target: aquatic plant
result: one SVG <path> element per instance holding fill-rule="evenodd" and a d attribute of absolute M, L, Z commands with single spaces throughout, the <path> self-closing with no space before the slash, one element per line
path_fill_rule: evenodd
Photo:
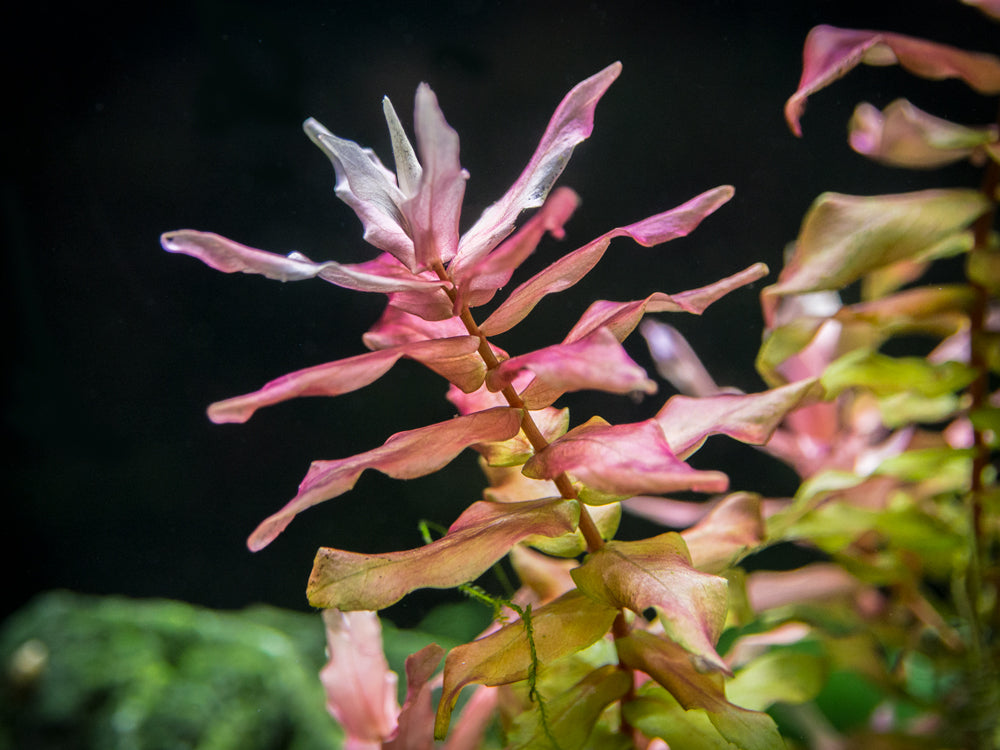
<path fill-rule="evenodd" d="M 368 352 L 292 373 L 208 409 L 214 422 L 245 422 L 257 409 L 297 397 L 346 395 L 387 375 L 401 357 L 415 360 L 446 380 L 455 418 L 397 432 L 379 446 L 346 458 L 313 461 L 295 496 L 249 535 L 250 550 L 264 549 L 303 511 L 349 492 L 366 469 L 407 480 L 441 470 L 466 448 L 477 452 L 489 486 L 437 539 L 426 529 L 423 547 L 368 555 L 326 547 L 318 550 L 306 592 L 311 605 L 324 609 L 330 660 L 323 673 L 330 708 L 355 748 L 478 747 L 495 716 L 507 747 L 782 747 L 782 735 L 814 746 L 845 747 L 851 733 L 878 733 L 885 747 L 949 738 L 967 747 L 989 747 L 997 733 L 997 492 L 990 452 L 997 442 L 998 412 L 990 378 L 1000 367 L 994 308 L 1000 278 L 994 222 L 1000 158 L 997 128 L 953 125 L 901 101 L 881 112 L 862 104 L 851 123 L 851 145 L 862 154 L 893 165 L 929 167 L 964 158 L 987 164 L 982 187 L 869 197 L 824 194 L 811 206 L 776 283 L 761 292 L 766 329 L 757 365 L 768 389 L 750 394 L 718 387 L 675 331 L 643 318 L 654 313 L 702 313 L 719 298 L 767 274 L 759 262 L 705 287 L 622 302 L 595 300 L 557 344 L 511 356 L 494 340 L 527 319 L 545 296 L 570 289 L 595 267 L 616 237 L 650 248 L 688 234 L 732 197 L 733 187 L 715 187 L 672 209 L 609 231 L 504 291 L 546 234 L 561 239 L 578 197 L 556 183 L 576 145 L 591 135 L 597 103 L 622 69 L 616 62 L 574 87 L 559 104 L 521 176 L 463 233 L 458 230 L 466 181 L 457 138 L 426 83 L 415 93 L 414 146 L 387 98 L 383 103 L 396 168 L 310 119 L 304 129 L 334 164 L 337 196 L 355 211 L 378 254 L 367 262 L 344 264 L 258 250 L 214 234 L 186 229 L 162 235 L 164 249 L 194 256 L 219 271 L 255 273 L 283 281 L 318 278 L 344 288 L 387 295 L 385 313 L 362 337 Z M 817 27 L 807 38 L 802 79 L 785 112 L 796 134 L 806 98 L 859 64 L 894 64 L 928 78 L 958 77 L 984 94 L 1000 94 L 1000 59 L 896 34 Z M 381 656 L 378 612 L 421 588 L 458 588 L 493 610 L 495 622 L 482 636 L 448 651 L 429 645 L 406 661 L 407 700 L 397 704 L 396 679 Z M 714 434 L 751 444 L 793 466 L 803 483 L 791 500 L 732 491 L 724 472 L 693 468 L 686 460 Z M 641 423 L 612 424 L 597 416 L 572 426 L 568 410 L 554 405 L 564 393 L 583 390 L 653 395 L 658 386 L 622 346 L 640 324 L 660 369 L 681 390 Z M 743 572 L 742 560 L 779 541 L 807 545 L 825 554 L 825 560 L 794 571 Z M 614 539 L 623 506 L 678 529 L 634 542 Z M 506 557 L 521 581 L 514 595 L 491 593 L 473 583 Z M 967 277 L 945 285 L 917 282 L 935 259 L 965 255 Z M 925 354 L 891 355 L 883 346 L 895 337 L 917 334 L 939 342 Z M 858 713 L 828 710 L 843 685 L 873 697 Z M 837 292 L 858 285 L 861 301 L 844 305 Z M 457 722 L 449 731 L 461 692 L 474 686 Z M 667 499 L 673 493 L 704 493 L 708 501 Z"/>

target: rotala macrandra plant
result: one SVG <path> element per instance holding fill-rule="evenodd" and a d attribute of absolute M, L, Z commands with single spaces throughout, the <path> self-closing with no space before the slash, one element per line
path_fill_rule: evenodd
<path fill-rule="evenodd" d="M 597 299 L 557 342 L 536 351 L 508 354 L 496 344 L 499 337 L 526 319 L 546 295 L 567 291 L 595 267 L 616 237 L 653 247 L 688 234 L 734 195 L 729 185 L 711 189 L 671 210 L 613 229 L 505 290 L 546 234 L 559 238 L 578 201 L 571 189 L 554 186 L 575 147 L 591 134 L 597 103 L 622 69 L 616 62 L 573 88 L 559 104 L 526 167 L 510 189 L 462 232 L 460 210 L 468 177 L 459 160 L 459 141 L 426 83 L 415 93 L 415 148 L 387 98 L 383 103 L 396 169 L 388 169 L 372 152 L 308 119 L 304 130 L 334 164 L 337 196 L 355 211 L 377 253 L 371 261 L 349 265 L 254 249 L 214 234 L 186 229 L 162 235 L 164 249 L 191 255 L 220 271 L 257 273 L 282 281 L 318 278 L 343 288 L 387 295 L 385 313 L 361 338 L 368 352 L 282 376 L 255 392 L 211 405 L 214 422 L 245 422 L 257 409 L 295 397 L 345 395 L 387 375 L 399 358 L 413 359 L 444 378 L 455 417 L 427 426 L 401 425 L 382 445 L 346 458 L 313 461 L 294 498 L 252 532 L 247 545 L 256 552 L 274 541 L 300 512 L 349 492 L 367 468 L 401 480 L 436 473 L 466 448 L 478 453 L 488 487 L 440 536 L 415 549 L 371 554 L 320 548 L 307 587 L 309 603 L 324 610 L 331 659 L 322 675 L 330 707 L 353 748 L 476 748 L 499 742 L 511 748 L 781 748 L 784 740 L 769 710 L 775 702 L 803 704 L 819 693 L 818 656 L 807 651 L 831 643 L 800 613 L 770 615 L 768 605 L 794 603 L 803 588 L 841 587 L 849 571 L 806 570 L 803 585 L 754 581 L 737 566 L 748 554 L 775 540 L 817 543 L 804 523 L 831 490 L 818 448 L 871 465 L 885 454 L 869 429 L 873 415 L 862 398 L 843 405 L 880 361 L 872 351 L 837 360 L 856 340 L 844 338 L 831 350 L 807 346 L 823 327 L 817 315 L 793 310 L 816 276 L 834 288 L 894 263 L 925 259 L 912 244 L 859 263 L 855 249 L 874 221 L 850 199 L 826 198 L 837 220 L 818 223 L 764 299 L 768 336 L 759 362 L 770 389 L 750 394 L 711 387 L 670 397 L 647 421 L 614 425 L 597 416 L 576 423 L 556 404 L 564 393 L 583 390 L 653 395 L 657 386 L 622 346 L 648 313 L 701 313 L 718 298 L 768 273 L 759 263 L 703 288 L 619 302 Z M 495 623 L 477 639 L 448 651 L 429 645 L 406 660 L 406 702 L 397 703 L 395 678 L 382 655 L 378 612 L 420 588 L 458 588 L 494 608 Z M 766 501 L 747 491 L 730 492 L 724 472 L 694 469 L 684 461 L 716 433 L 759 446 L 791 463 L 805 479 L 802 498 Z M 644 510 L 677 506 L 663 495 L 680 492 L 711 495 L 700 520 L 645 540 L 615 540 L 623 502 Z M 932 242 L 934 248 L 986 213 L 994 197 L 974 192 L 913 210 L 947 214 Z M 504 599 L 470 585 L 506 556 L 522 587 Z M 969 417 L 968 406 L 958 394 L 946 404 L 905 401 L 905 422 L 919 421 L 913 410 L 937 408 L 936 417 Z M 974 381 L 975 364 L 941 374 L 954 392 Z M 864 204 L 892 225 L 900 216 L 897 202 Z M 678 348 L 653 354 L 666 367 L 694 362 Z M 819 73 L 814 89 L 848 67 L 837 61 Z M 470 688 L 459 718 L 451 719 L 464 688 Z M 860 483 L 837 475 L 836 490 Z M 500 731 L 483 739 L 488 724 Z M 833 242 L 832 252 L 812 251 Z"/>

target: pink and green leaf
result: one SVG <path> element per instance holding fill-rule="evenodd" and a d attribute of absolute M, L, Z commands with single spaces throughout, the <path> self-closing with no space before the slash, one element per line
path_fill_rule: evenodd
<path fill-rule="evenodd" d="M 540 300 L 549 294 L 563 291 L 573 286 L 592 270 L 603 256 L 611 240 L 616 237 L 628 236 L 644 247 L 651 247 L 689 234 L 709 215 L 731 199 L 735 190 L 729 186 L 721 186 L 708 191 L 673 209 L 622 228 L 617 228 L 564 256 L 515 289 L 479 327 L 485 335 L 495 335 L 511 329 L 527 316 Z"/>
<path fill-rule="evenodd" d="M 678 644 L 644 631 L 633 631 L 629 636 L 617 641 L 618 653 L 625 664 L 646 673 L 663 686 L 684 710 L 702 709 L 714 728 L 729 743 L 743 750 L 782 750 L 785 746 L 774 722 L 767 714 L 742 708 L 727 700 L 721 674 L 698 671 L 688 655 Z M 634 712 L 625 714 L 631 719 L 635 719 L 644 732 L 675 742 L 686 742 L 691 735 L 686 731 L 674 736 L 675 729 L 669 721 L 663 721 L 672 713 L 661 707 L 643 706 L 640 702 Z M 705 733 L 706 727 L 701 727 L 697 733 Z M 710 740 L 711 734 L 706 732 L 706 741 Z M 720 748 L 730 746 L 719 744 Z"/>
<path fill-rule="evenodd" d="M 680 458 L 686 458 L 699 449 L 709 435 L 722 434 L 745 443 L 756 445 L 765 444 L 788 413 L 811 401 L 815 400 L 822 394 L 815 379 L 807 379 L 754 394 L 720 394 L 700 398 L 677 395 L 670 398 L 654 418 L 659 425 L 671 450 Z"/>
<path fill-rule="evenodd" d="M 728 478 L 720 472 L 695 470 L 675 456 L 657 420 L 613 426 L 595 417 L 553 442 L 525 464 L 523 471 L 526 476 L 537 479 L 552 479 L 565 472 L 591 489 L 609 496 L 604 502 L 640 494 L 654 494 L 682 490 L 721 492 L 728 486 Z"/>
<path fill-rule="evenodd" d="M 609 541 L 604 547 L 588 556 L 582 565 L 572 572 L 573 579 L 584 593 L 615 608 L 627 608 L 640 614 L 651 608 L 655 609 L 667 636 L 686 650 L 705 668 L 729 673 L 729 669 L 715 650 L 715 644 L 724 626 L 728 605 L 727 583 L 726 579 L 694 569 L 685 542 L 678 533 L 668 533 L 636 542 Z"/>
<path fill-rule="evenodd" d="M 337 396 L 357 390 L 379 379 L 403 356 L 420 362 L 466 391 L 477 389 L 485 377 L 485 366 L 475 354 L 480 341 L 472 335 L 452 338 L 417 342 L 363 354 L 293 372 L 269 382 L 258 391 L 214 403 L 208 409 L 209 418 L 217 424 L 246 422 L 257 409 L 298 397 L 313 396 Z"/>
<path fill-rule="evenodd" d="M 423 588 L 452 588 L 476 579 L 510 551 L 512 546 L 532 535 L 557 536 L 576 529 L 580 509 L 575 501 L 555 498 L 515 503 L 497 503 L 482 501 L 472 504 L 449 529 L 446 535 L 425 546 L 410 550 L 377 554 L 362 554 L 322 547 L 317 553 L 307 589 L 308 598 L 312 606 L 324 608 L 378 610 L 390 606 L 412 591 Z"/>
<path fill-rule="evenodd" d="M 864 30 L 845 29 L 823 25 L 812 28 L 806 39 L 803 52 L 803 71 L 797 90 L 785 104 L 785 117 L 794 134 L 801 136 L 800 121 L 807 97 L 845 75 L 860 63 L 881 66 L 898 64 L 915 75 L 934 80 L 957 77 L 981 93 L 989 95 L 1000 93 L 1000 59 L 993 55 L 969 51 L 921 39 L 894 33 Z"/>
<path fill-rule="evenodd" d="M 748 554 L 761 546 L 766 540 L 766 529 L 762 518 L 760 497 L 752 493 L 740 492 L 729 495 L 712 508 L 710 512 L 689 528 L 680 533 L 686 544 L 694 568 L 707 573 L 722 573 Z"/>
<path fill-rule="evenodd" d="M 532 397 L 528 389 L 521 394 L 527 408 L 537 409 L 549 406 L 561 393 L 590 389 L 623 394 L 634 392 L 655 393 L 657 386 L 628 355 L 613 334 L 608 329 L 600 328 L 584 338 L 570 344 L 558 344 L 506 360 L 486 375 L 486 383 L 490 390 L 498 391 L 511 384 L 518 373 L 527 369 L 536 375 L 535 382 L 545 385 L 545 395 Z"/>
<path fill-rule="evenodd" d="M 406 479 L 423 476 L 434 472 L 446 465 L 464 449 L 479 443 L 507 439 L 519 431 L 521 413 L 518 409 L 497 408 L 394 434 L 381 447 L 343 459 L 313 462 L 295 497 L 280 510 L 261 523 L 247 541 L 252 552 L 262 549 L 281 533 L 298 513 L 321 502 L 334 498 L 350 490 L 365 470 L 374 469 L 393 478 Z"/>
<path fill-rule="evenodd" d="M 882 111 L 867 103 L 858 104 L 849 125 L 849 143 L 854 150 L 876 161 L 892 166 L 919 168 L 934 168 L 986 153 L 986 146 L 997 143 L 1000 136 L 996 127 L 971 128 L 932 116 L 902 98 L 894 101 Z"/>
<path fill-rule="evenodd" d="M 792 254 L 775 285 L 767 287 L 762 294 L 767 317 L 775 296 L 826 290 L 839 290 L 868 273 L 902 260 L 920 260 L 940 243 L 966 228 L 989 208 L 989 203 L 979 191 L 968 189 L 939 189 L 892 195 L 860 197 L 827 192 L 816 199 L 804 220 Z"/>
<path fill-rule="evenodd" d="M 559 658 L 579 651 L 593 644 L 608 632 L 617 614 L 617 609 L 572 590 L 564 596 L 531 612 L 531 625 L 534 650 L 529 643 L 525 622 L 518 620 L 506 625 L 499 630 L 475 641 L 455 647 L 447 656 L 445 662 L 443 691 L 438 708 L 435 736 L 440 739 L 447 731 L 451 714 L 460 691 L 469 684 L 506 685 L 526 679 L 533 664 L 532 649 L 538 664 L 547 664 Z"/>

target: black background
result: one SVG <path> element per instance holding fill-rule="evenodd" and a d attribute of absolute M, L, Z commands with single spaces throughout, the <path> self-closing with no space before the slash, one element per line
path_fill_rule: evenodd
<path fill-rule="evenodd" d="M 895 69 L 862 69 L 810 100 L 801 142 L 784 125 L 781 105 L 799 81 L 802 38 L 815 23 L 895 30 L 996 53 L 999 27 L 959 2 L 737 2 L 541 2 L 455 0 L 440 3 L 204 2 L 175 4 L 33 4 L 11 16 L 3 49 L 7 111 L 2 120 L 2 204 L 7 365 L 4 372 L 5 490 L 6 612 L 45 588 L 177 598 L 221 608 L 263 602 L 305 610 L 304 583 L 318 545 L 375 552 L 417 546 L 420 517 L 448 523 L 481 491 L 478 470 L 470 453 L 439 475 L 402 484 L 369 471 L 354 492 L 300 516 L 270 548 L 251 555 L 243 542 L 256 523 L 291 498 L 311 459 L 341 457 L 374 447 L 392 433 L 449 417 L 440 380 L 403 361 L 376 385 L 343 399 L 307 399 L 263 410 L 246 425 L 212 426 L 203 415 L 207 403 L 254 389 L 286 371 L 362 352 L 360 335 L 378 316 L 385 298 L 348 292 L 317 281 L 284 284 L 244 275 L 227 276 L 158 248 L 160 232 L 186 227 L 215 231 L 255 247 L 351 262 L 371 257 L 353 213 L 332 196 L 332 167 L 299 129 L 307 115 L 392 160 L 379 99 L 387 93 L 408 127 L 416 84 L 429 81 L 460 140 L 468 181 L 463 228 L 506 189 L 526 163 L 556 104 L 572 85 L 618 59 L 625 70 L 598 107 L 595 132 L 576 152 L 562 179 L 584 199 L 564 242 L 543 244 L 532 270 L 607 230 L 674 206 L 717 184 L 735 184 L 737 196 L 690 237 L 652 250 L 616 242 L 596 271 L 573 291 L 547 300 L 524 325 L 496 342 L 514 353 L 558 341 L 592 298 L 628 299 L 703 285 L 761 259 L 776 269 L 812 198 L 824 190 L 872 194 L 970 182 L 976 175 L 962 166 L 931 174 L 897 172 L 868 163 L 845 145 L 845 126 L 855 103 L 863 98 L 881 106 L 902 94 L 932 112 L 979 124 L 991 121 L 996 107 L 955 82 L 928 84 Z M 751 366 L 760 337 L 756 287 L 722 301 L 702 318 L 675 318 L 722 382 L 753 390 L 761 385 Z M 697 463 L 730 471 L 734 488 L 791 492 L 791 478 L 751 453 L 712 440 Z M 648 418 L 670 392 L 637 403 L 617 397 L 570 399 L 575 424 L 598 412 L 617 422 Z M 649 366 L 639 337 L 628 342 L 635 359 Z"/>

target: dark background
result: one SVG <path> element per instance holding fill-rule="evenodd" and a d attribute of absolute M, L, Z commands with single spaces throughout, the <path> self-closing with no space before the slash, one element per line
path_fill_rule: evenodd
<path fill-rule="evenodd" d="M 594 135 L 579 147 L 562 179 L 584 199 L 563 245 L 544 244 L 531 270 L 609 229 L 672 207 L 717 184 L 735 184 L 737 196 L 689 238 L 650 250 L 618 240 L 597 270 L 573 291 L 547 300 L 526 324 L 496 342 L 515 353 L 559 340 L 594 297 L 623 300 L 700 286 L 761 259 L 777 269 L 811 199 L 824 189 L 870 194 L 944 184 L 969 184 L 975 173 L 962 166 L 935 173 L 902 173 L 868 163 L 845 145 L 845 126 L 855 103 L 863 98 L 881 106 L 902 94 L 932 112 L 977 124 L 992 121 L 996 107 L 955 82 L 927 84 L 896 69 L 863 68 L 811 100 L 800 142 L 784 126 L 781 105 L 799 81 L 802 39 L 814 24 L 885 28 L 996 53 L 999 28 L 959 2 L 737 2 L 539 2 L 454 0 L 440 3 L 204 2 L 172 4 L 31 4 L 10 18 L 3 50 L 8 109 L 0 127 L 7 366 L 4 371 L 5 509 L 1 535 L 7 562 L 4 614 L 41 590 L 62 586 L 83 592 L 172 597 L 226 609 L 258 601 L 307 610 L 303 591 L 313 555 L 319 545 L 384 552 L 419 545 L 418 519 L 450 523 L 482 488 L 471 453 L 438 475 L 402 484 L 369 471 L 353 493 L 303 514 L 267 550 L 251 555 L 243 542 L 256 523 L 288 501 L 312 459 L 341 457 L 377 446 L 390 434 L 450 416 L 440 380 L 404 361 L 374 386 L 341 399 L 307 399 L 263 410 L 246 425 L 212 426 L 203 413 L 208 402 L 246 392 L 287 371 L 362 352 L 360 335 L 380 314 L 385 298 L 348 292 L 318 281 L 282 284 L 257 277 L 223 274 L 159 248 L 159 233 L 185 227 L 211 230 L 256 247 L 348 262 L 371 257 L 353 213 L 334 198 L 332 166 L 299 129 L 307 115 L 392 160 L 379 99 L 387 93 L 409 127 L 414 87 L 427 80 L 462 140 L 462 160 L 469 173 L 463 229 L 520 174 L 558 101 L 572 85 L 619 58 L 625 70 L 598 107 Z M 722 382 L 753 390 L 762 386 L 751 366 L 760 338 L 757 286 L 718 303 L 702 319 L 674 317 Z M 790 493 L 793 480 L 752 453 L 712 440 L 697 463 L 730 471 L 734 488 Z M 671 392 L 667 387 L 640 405 L 618 397 L 570 399 L 575 424 L 598 412 L 617 422 L 647 418 Z M 649 364 L 638 335 L 628 345 L 638 361 Z M 630 522 L 623 534 L 644 533 Z"/>

